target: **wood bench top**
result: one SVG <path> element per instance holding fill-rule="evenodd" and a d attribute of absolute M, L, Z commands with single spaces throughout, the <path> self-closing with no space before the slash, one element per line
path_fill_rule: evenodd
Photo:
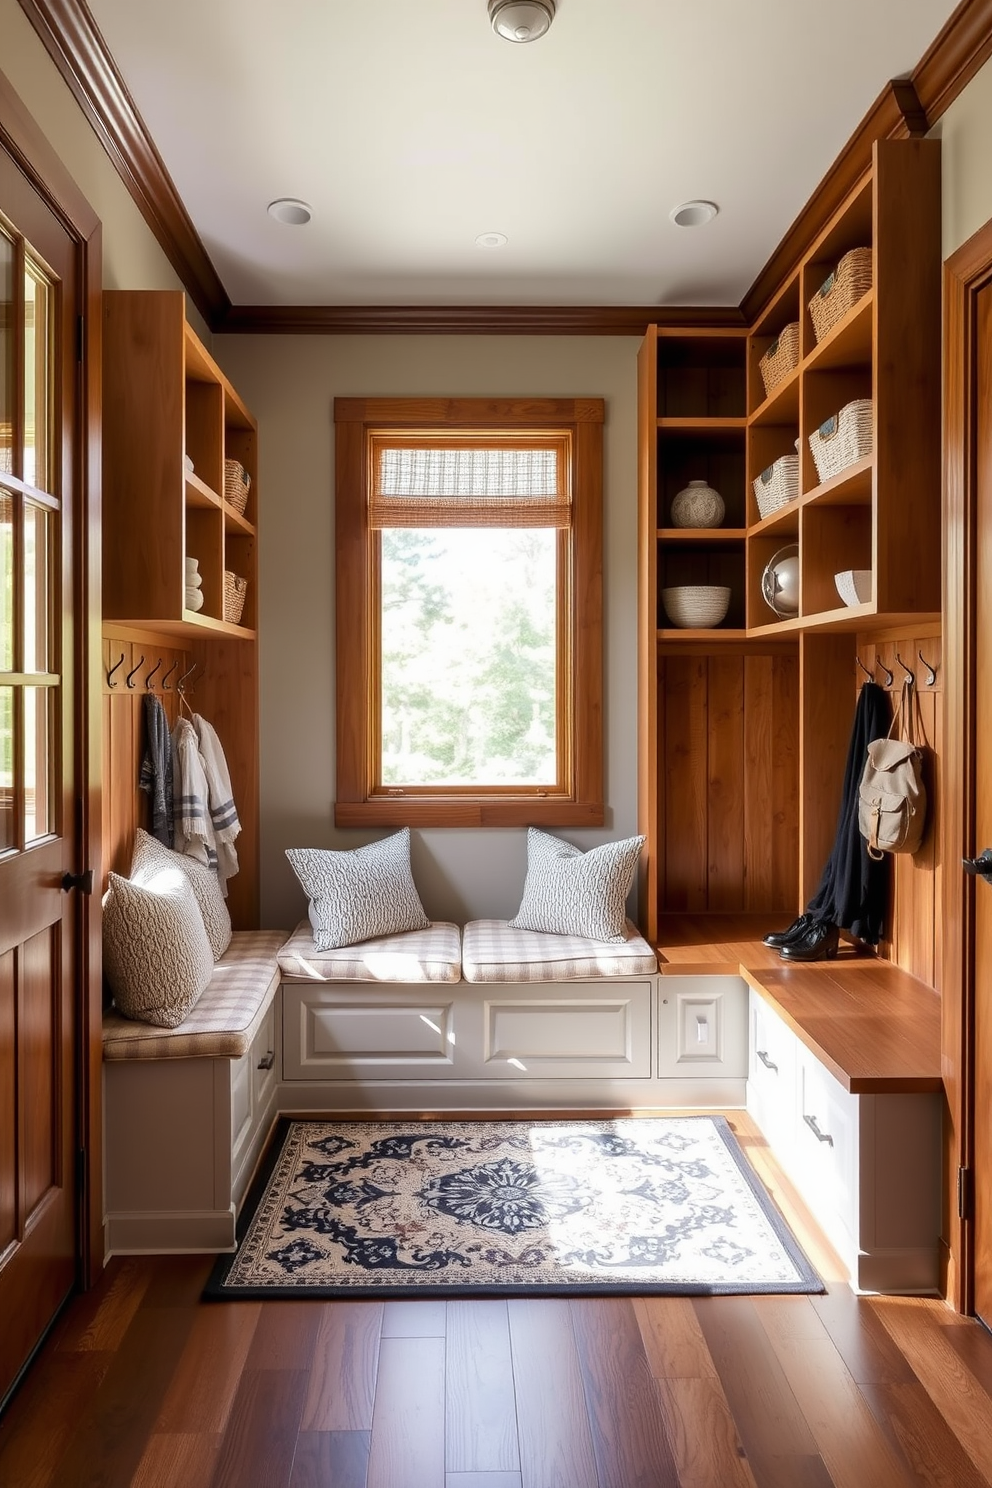
<path fill-rule="evenodd" d="M 894 964 L 844 947 L 834 961 L 789 965 L 760 940 L 772 925 L 768 915 L 735 915 L 666 916 L 659 934 L 658 953 L 662 975 L 737 973 L 766 1000 L 810 1050 L 851 1094 L 942 1091 L 940 997 L 932 988 Z"/>

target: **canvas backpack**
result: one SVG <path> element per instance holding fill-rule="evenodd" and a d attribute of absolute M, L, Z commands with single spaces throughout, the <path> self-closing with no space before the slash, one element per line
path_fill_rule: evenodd
<path fill-rule="evenodd" d="M 868 854 L 879 861 L 887 853 L 916 853 L 921 843 L 926 823 L 927 798 L 923 778 L 923 744 L 917 742 L 915 717 L 919 709 L 912 681 L 907 677 L 888 735 L 868 745 L 867 756 L 859 788 L 859 828 L 868 845 Z"/>

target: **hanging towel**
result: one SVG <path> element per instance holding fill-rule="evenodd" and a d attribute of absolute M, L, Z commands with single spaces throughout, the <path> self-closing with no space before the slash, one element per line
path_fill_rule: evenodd
<path fill-rule="evenodd" d="M 148 794 L 150 807 L 150 834 L 166 846 L 173 847 L 173 801 L 174 779 L 172 745 L 167 718 L 161 701 L 156 694 L 146 691 L 144 695 L 145 748 L 139 775 L 139 787 Z"/>
<path fill-rule="evenodd" d="M 233 843 L 242 830 L 233 796 L 229 772 L 224 752 L 218 736 L 212 725 L 199 715 L 194 715 L 193 720 L 207 782 L 210 814 L 216 846 L 218 875 L 223 885 L 239 871 L 238 857 Z"/>
<path fill-rule="evenodd" d="M 208 866 L 216 868 L 217 859 L 213 826 L 210 815 L 208 784 L 195 729 L 188 719 L 181 717 L 177 720 L 173 736 L 176 771 L 176 784 L 174 808 L 175 849 L 194 858 Z"/>
<path fill-rule="evenodd" d="M 882 862 L 876 862 L 868 854 L 866 840 L 861 836 L 858 819 L 859 786 L 869 744 L 887 734 L 891 721 L 891 706 L 887 691 L 872 682 L 865 682 L 859 695 L 850 742 L 834 844 L 815 894 L 807 906 L 807 912 L 850 931 L 856 937 L 874 946 L 881 938 L 888 902 L 891 863 L 889 854 L 884 854 Z"/>

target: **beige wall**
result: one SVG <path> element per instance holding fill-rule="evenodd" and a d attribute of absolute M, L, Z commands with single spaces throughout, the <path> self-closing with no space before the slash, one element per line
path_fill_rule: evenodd
<path fill-rule="evenodd" d="M 464 337 L 220 337 L 213 350 L 260 422 L 262 923 L 289 926 L 306 906 L 282 852 L 292 845 L 355 847 L 375 834 L 334 830 L 333 477 L 332 398 L 347 395 L 511 395 L 603 396 L 606 401 L 605 454 L 605 600 L 607 823 L 602 831 L 565 834 L 583 848 L 636 829 L 636 338 Z M 526 866 L 523 830 L 422 830 L 414 833 L 414 871 L 429 915 L 453 919 L 512 915 L 518 905 Z"/>
<path fill-rule="evenodd" d="M 940 120 L 932 134 L 942 139 L 943 205 L 943 254 L 946 259 L 992 217 L 992 60 L 980 71 Z"/>
<path fill-rule="evenodd" d="M 105 288 L 183 288 L 179 280 L 72 95 L 16 0 L 0 0 L 0 67 L 103 224 L 103 281 Z M 190 314 L 200 333 L 205 329 L 193 306 Z"/>

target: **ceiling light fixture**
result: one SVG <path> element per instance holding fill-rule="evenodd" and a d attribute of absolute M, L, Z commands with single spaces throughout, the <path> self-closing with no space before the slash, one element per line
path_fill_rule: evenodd
<path fill-rule="evenodd" d="M 711 201 L 703 200 L 693 200 L 682 203 L 671 210 L 670 219 L 677 225 L 681 227 L 696 227 L 704 225 L 714 219 L 719 211 L 718 205 Z"/>
<path fill-rule="evenodd" d="M 508 240 L 506 235 L 500 232 L 485 232 L 478 235 L 475 239 L 475 243 L 482 248 L 492 249 L 504 246 Z"/>
<path fill-rule="evenodd" d="M 267 213 L 275 220 L 286 225 L 302 226 L 310 222 L 313 215 L 313 209 L 307 203 L 299 199 L 289 198 L 281 198 L 268 203 Z"/>
<path fill-rule="evenodd" d="M 531 42 L 543 36 L 548 30 L 555 15 L 555 0 L 488 0 L 488 10 L 493 29 L 503 38 L 516 43 Z"/>

